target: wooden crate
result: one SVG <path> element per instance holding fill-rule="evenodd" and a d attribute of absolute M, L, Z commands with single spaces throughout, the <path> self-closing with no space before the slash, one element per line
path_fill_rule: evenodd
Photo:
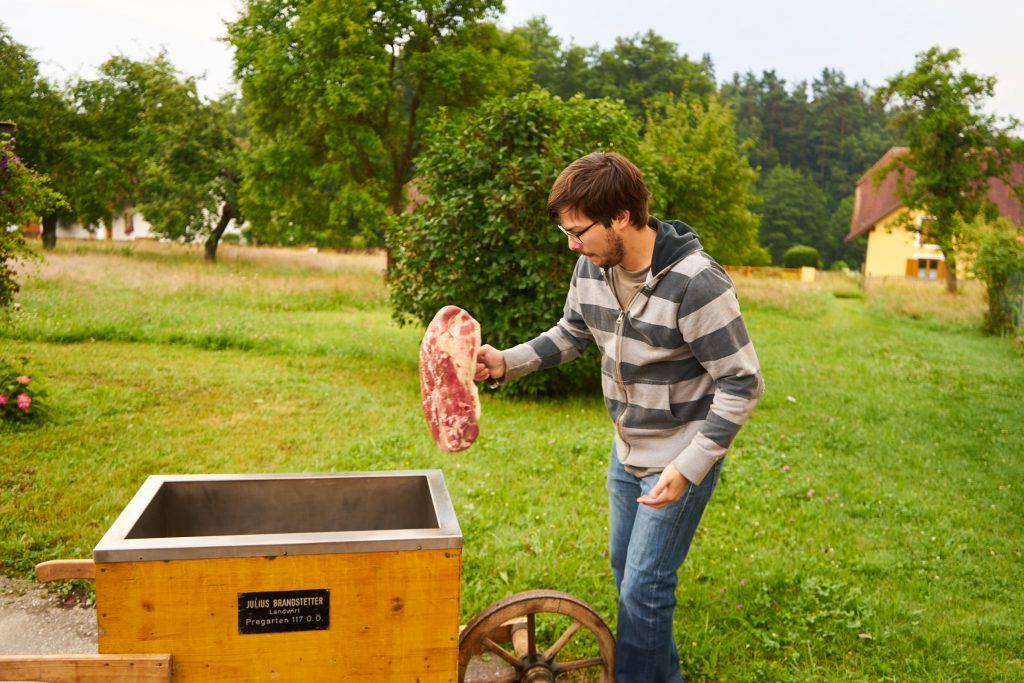
<path fill-rule="evenodd" d="M 457 677 L 461 533 L 451 527 L 453 512 L 441 510 L 430 529 L 404 529 L 388 521 L 383 529 L 283 533 L 254 521 L 254 531 L 235 536 L 159 536 L 188 533 L 191 525 L 201 530 L 224 531 L 219 526 L 233 516 L 214 505 L 203 513 L 216 514 L 219 522 L 181 521 L 201 505 L 191 491 L 158 494 L 160 487 L 147 483 L 126 510 L 127 520 L 116 524 L 94 552 L 100 653 L 136 654 L 171 653 L 174 681 L 349 681 L 453 683 Z M 360 503 L 345 499 L 360 487 L 344 481 L 347 493 L 339 496 L 324 488 L 329 497 L 314 503 L 337 505 L 353 515 Z M 381 473 L 372 473 L 367 495 L 379 496 L 380 480 Z M 261 515 L 289 500 L 278 491 Z M 321 515 L 310 523 L 330 527 L 334 521 Z M 215 497 L 219 489 L 203 485 L 202 497 Z M 399 491 L 395 498 L 407 500 L 419 494 Z M 439 505 L 451 506 L 444 491 Z M 179 501 L 160 500 L 173 494 Z"/>

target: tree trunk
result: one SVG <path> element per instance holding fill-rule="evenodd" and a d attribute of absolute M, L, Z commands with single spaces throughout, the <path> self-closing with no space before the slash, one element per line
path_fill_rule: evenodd
<path fill-rule="evenodd" d="M 50 214 L 43 217 L 42 226 L 41 239 L 44 250 L 51 250 L 55 249 L 57 242 L 57 234 L 56 232 L 58 219 L 57 214 Z"/>
<path fill-rule="evenodd" d="M 956 269 L 956 258 L 949 253 L 944 253 L 945 259 L 946 273 L 945 277 L 946 283 L 946 292 L 956 294 L 958 287 Z"/>
<path fill-rule="evenodd" d="M 205 250 L 204 259 L 211 263 L 216 262 L 216 254 L 219 242 L 230 221 L 234 218 L 235 212 L 233 205 L 225 202 L 217 225 L 213 230 L 205 243 Z"/>

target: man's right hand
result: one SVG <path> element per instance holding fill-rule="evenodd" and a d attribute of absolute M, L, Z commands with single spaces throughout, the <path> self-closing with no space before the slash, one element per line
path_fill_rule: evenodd
<path fill-rule="evenodd" d="M 475 380 L 482 381 L 490 379 L 496 381 L 500 380 L 505 375 L 506 369 L 505 363 L 503 355 L 500 351 L 489 345 L 486 344 L 481 346 L 478 352 L 477 357 Z"/>

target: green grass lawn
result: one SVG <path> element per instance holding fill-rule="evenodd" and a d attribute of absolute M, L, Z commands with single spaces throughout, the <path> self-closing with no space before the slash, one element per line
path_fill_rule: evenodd
<path fill-rule="evenodd" d="M 65 243 L 43 263 L 25 270 L 19 310 L 0 323 L 0 356 L 32 355 L 31 368 L 46 382 L 49 419 L 41 424 L 0 425 L 0 572 L 28 576 L 35 562 L 86 556 L 148 474 L 163 473 L 299 472 L 442 468 L 464 533 L 461 609 L 464 622 L 497 598 L 526 589 L 552 588 L 579 595 L 614 624 L 616 596 L 607 565 L 604 478 L 611 431 L 599 395 L 563 400 L 513 400 L 485 391 L 480 439 L 465 453 L 443 454 L 432 444 L 420 410 L 416 363 L 420 329 L 397 327 L 389 317 L 379 255 L 350 256 L 224 247 L 217 266 L 204 265 L 199 250 L 155 244 Z M 733 447 L 721 483 L 680 577 L 677 639 L 688 681 L 1024 681 L 1024 360 L 1011 343 L 980 334 L 981 295 L 974 287 L 952 297 L 937 287 L 888 287 L 863 293 L 848 281 L 833 278 L 817 284 L 737 279 L 744 311 L 766 375 L 767 393 Z"/>

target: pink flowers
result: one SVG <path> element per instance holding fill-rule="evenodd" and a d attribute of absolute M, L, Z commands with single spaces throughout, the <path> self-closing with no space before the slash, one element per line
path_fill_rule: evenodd
<path fill-rule="evenodd" d="M 33 419 L 43 416 L 46 402 L 44 389 L 40 385 L 40 379 L 37 373 L 30 373 L 28 366 L 30 356 L 24 355 L 12 362 L 0 355 L 0 421 L 12 420 L 12 421 Z"/>

